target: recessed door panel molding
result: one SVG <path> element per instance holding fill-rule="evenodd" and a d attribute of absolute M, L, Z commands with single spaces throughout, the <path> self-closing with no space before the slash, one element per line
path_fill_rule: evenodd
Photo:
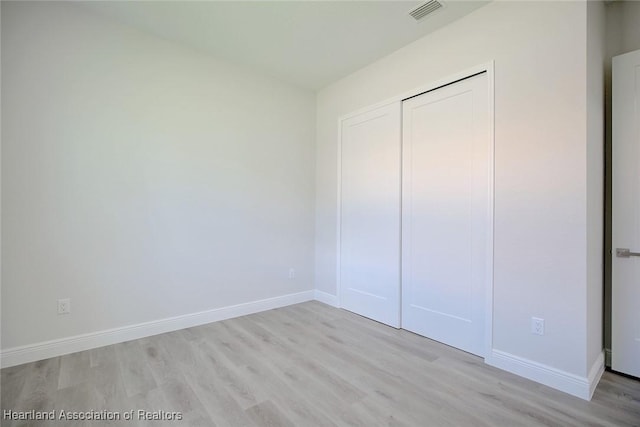
<path fill-rule="evenodd" d="M 640 178 L 640 50 L 615 57 L 613 61 L 612 132 L 612 309 L 612 370 L 640 378 Z"/>
<path fill-rule="evenodd" d="M 400 102 L 395 102 L 346 119 L 341 122 L 340 164 L 340 224 L 339 271 L 340 305 L 346 309 L 395 327 L 400 327 L 400 161 L 401 133 Z"/>
<path fill-rule="evenodd" d="M 403 101 L 402 230 L 402 327 L 406 329 L 480 356 L 485 356 L 485 325 L 487 292 L 491 288 L 492 272 L 492 185 L 493 146 L 491 137 L 489 95 L 487 73 L 477 75 Z"/>

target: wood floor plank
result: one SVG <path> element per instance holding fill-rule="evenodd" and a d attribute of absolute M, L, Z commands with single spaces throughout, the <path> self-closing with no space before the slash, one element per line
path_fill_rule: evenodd
<path fill-rule="evenodd" d="M 93 368 L 109 364 L 113 364 L 117 362 L 117 357 L 115 349 L 115 345 L 110 345 L 89 350 L 88 351 L 90 362 L 90 367 Z"/>
<path fill-rule="evenodd" d="M 253 337 L 234 322 L 229 322 L 228 327 L 237 339 L 246 346 L 245 351 L 254 349 L 262 356 L 261 363 L 281 378 L 290 387 L 295 391 L 304 390 L 303 397 L 322 409 L 323 413 L 333 422 L 339 425 L 349 425 L 341 417 L 349 406 L 347 402 L 342 401 L 335 395 L 334 391 L 328 388 L 321 382 L 307 374 L 301 367 L 290 361 L 279 351 L 273 346 L 262 343 L 257 337 Z"/>
<path fill-rule="evenodd" d="M 17 402 L 24 388 L 27 376 L 31 369 L 30 364 L 25 364 L 3 369 L 0 371 L 0 403 L 2 408 L 17 408 Z M 6 425 L 14 424 L 7 421 Z"/>
<path fill-rule="evenodd" d="M 366 349 L 351 349 L 347 346 L 332 340 L 323 340 L 321 335 L 319 338 L 300 346 L 304 356 L 312 360 L 316 360 L 356 385 L 369 391 L 368 399 L 374 402 L 374 406 L 383 410 L 387 410 L 393 407 L 393 393 L 396 389 L 402 393 L 414 393 L 418 395 L 423 394 L 420 403 L 421 408 L 418 414 L 425 410 L 429 409 L 436 413 L 440 412 L 440 405 L 432 404 L 421 389 L 411 388 L 411 384 L 401 377 L 394 370 L 388 371 L 382 369 L 376 359 L 370 359 L 372 351 L 366 351 Z M 412 415 L 408 415 L 411 411 L 407 409 L 405 403 L 395 407 L 395 411 L 391 411 L 384 415 L 384 418 L 395 419 L 395 423 L 400 424 L 414 425 L 417 421 Z M 307 330 L 306 336 L 311 337 L 316 330 Z M 442 420 L 440 425 L 447 425 L 447 421 Z M 353 404 L 356 408 L 362 405 Z"/>
<path fill-rule="evenodd" d="M 92 388 L 91 392 L 94 397 L 94 401 L 92 409 L 99 411 L 103 410 L 105 411 L 122 413 L 130 409 L 128 403 L 127 395 L 123 380 L 122 375 L 118 362 L 115 359 L 108 362 L 104 361 L 98 365 L 91 368 L 88 383 Z M 122 425 L 122 423 L 112 422 L 106 422 L 102 425 Z M 115 349 L 113 353 L 115 356 Z"/>
<path fill-rule="evenodd" d="M 268 427 L 293 427 L 295 426 L 272 401 L 266 401 L 248 408 L 246 411 L 249 416 L 257 426 Z"/>
<path fill-rule="evenodd" d="M 13 406 L 8 408 L 3 407 L 2 409 L 10 409 L 18 412 L 27 411 L 47 412 L 55 409 L 55 396 L 58 386 L 58 381 L 60 370 L 60 358 L 56 358 L 48 359 L 26 364 L 23 371 L 20 371 L 24 377 L 19 390 L 13 390 L 5 388 L 5 384 L 2 384 L 3 390 L 3 394 L 14 394 L 15 398 L 8 397 L 8 399 L 14 401 Z M 19 421 L 12 421 L 10 422 L 3 422 L 2 425 L 16 426 L 25 425 Z M 40 423 L 45 426 L 48 423 Z"/>
<path fill-rule="evenodd" d="M 130 341 L 115 345 L 115 350 L 118 360 L 122 378 L 126 392 L 129 397 L 155 389 L 157 385 L 150 368 L 146 360 L 139 341 Z"/>
<path fill-rule="evenodd" d="M 62 388 L 55 393 L 55 408 L 58 414 L 62 411 L 68 414 L 72 414 L 76 412 L 97 411 L 99 406 L 98 401 L 99 397 L 97 396 L 93 385 L 88 382 L 83 382 L 78 384 Z M 92 425 L 91 421 L 81 419 L 77 420 L 66 418 L 58 418 L 58 423 L 70 427 L 88 427 Z"/>
<path fill-rule="evenodd" d="M 175 422 L 165 421 L 161 420 L 157 421 L 151 419 L 147 419 L 146 413 L 153 413 L 159 411 L 166 411 L 168 403 L 166 402 L 164 393 L 158 388 L 151 388 L 129 397 L 130 410 L 133 411 L 133 418 L 130 424 L 137 427 L 167 427 L 175 424 Z M 140 417 L 138 410 L 144 412 L 144 417 Z"/>
<path fill-rule="evenodd" d="M 90 352 L 85 351 L 65 355 L 60 357 L 60 369 L 58 381 L 58 389 L 62 389 L 71 386 L 77 385 L 87 380 L 89 375 L 90 367 Z"/>
<path fill-rule="evenodd" d="M 298 426 L 306 425 L 322 427 L 333 427 L 337 425 L 320 411 L 315 404 L 306 398 L 305 393 L 301 393 L 297 390 L 271 367 L 260 362 L 260 353 L 252 353 L 244 350 L 237 341 L 231 344 L 237 338 L 229 328 L 221 322 L 205 326 L 210 331 L 216 331 L 211 336 L 210 342 L 225 360 L 227 368 L 234 369 L 243 379 L 245 384 L 249 384 L 256 399 L 262 401 L 270 399 L 279 404 L 279 406 L 288 408 L 290 418 L 295 421 Z"/>
<path fill-rule="evenodd" d="M 408 413 L 419 415 L 421 410 L 431 405 L 431 410 L 440 412 L 459 397 L 455 391 L 447 392 L 451 387 L 448 381 L 438 381 L 431 375 L 428 382 L 421 384 L 414 378 L 424 378 L 429 369 L 430 361 L 417 360 L 423 364 L 418 366 L 407 365 L 404 360 L 382 351 L 373 342 L 371 346 L 366 345 L 367 340 L 354 331 L 335 330 L 332 334 L 340 339 L 320 341 L 320 346 L 313 349 L 308 357 L 321 353 L 323 359 L 330 360 L 338 355 L 343 360 L 334 360 L 328 365 L 337 367 L 344 366 L 350 367 L 346 374 L 351 376 L 351 381 L 361 385 L 365 388 L 375 390 L 375 396 L 379 399 L 384 399 L 384 404 L 393 404 Z M 412 401 L 393 402 L 395 394 L 405 392 L 411 392 L 422 396 L 421 408 L 416 410 L 406 406 Z M 452 412 L 455 418 L 464 417 L 457 414 L 454 406 Z M 356 371 L 353 367 L 367 368 L 365 371 Z M 460 421 L 468 423 L 473 421 L 468 418 Z M 448 422 L 442 419 L 441 423 Z"/>
<path fill-rule="evenodd" d="M 178 365 L 175 360 L 167 350 L 163 344 L 163 340 L 161 336 L 155 336 L 146 338 L 139 340 L 140 346 L 156 384 L 160 385 L 177 381 L 183 380 L 183 376 Z"/>
<path fill-rule="evenodd" d="M 259 317 L 251 316 L 247 316 L 235 322 L 244 329 L 267 344 L 269 344 L 284 358 L 289 359 L 299 366 L 335 393 L 337 398 L 344 402 L 353 403 L 362 399 L 367 394 L 320 364 L 300 354 L 298 347 L 280 338 L 278 333 L 275 328 L 270 331 L 262 326 L 259 322 Z"/>
<path fill-rule="evenodd" d="M 245 412 L 227 391 L 225 388 L 214 382 L 210 381 L 207 377 L 190 372 L 185 374 L 186 382 L 198 398 L 203 404 L 211 420 L 219 427 L 251 426 L 254 424 Z"/>
<path fill-rule="evenodd" d="M 246 409 L 256 405 L 261 399 L 256 397 L 254 390 L 249 380 L 243 375 L 242 370 L 229 363 L 214 345 L 207 341 L 201 340 L 190 342 L 195 352 L 199 354 L 202 368 L 215 376 L 216 380 L 221 382 L 238 403 L 242 409 Z"/>

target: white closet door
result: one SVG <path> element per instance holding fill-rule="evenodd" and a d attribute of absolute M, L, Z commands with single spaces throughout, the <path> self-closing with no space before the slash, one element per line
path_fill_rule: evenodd
<path fill-rule="evenodd" d="M 400 315 L 400 163 L 401 114 L 400 101 L 344 120 L 341 127 L 341 137 L 340 284 L 340 303 L 343 308 L 392 326 L 399 327 Z"/>
<path fill-rule="evenodd" d="M 491 199 L 492 179 L 491 175 L 492 147 L 490 138 L 489 105 L 487 77 L 484 73 L 403 101 L 402 238 L 402 327 L 406 329 L 477 355 L 484 355 L 484 323 L 487 290 L 491 275 L 492 204 Z"/>

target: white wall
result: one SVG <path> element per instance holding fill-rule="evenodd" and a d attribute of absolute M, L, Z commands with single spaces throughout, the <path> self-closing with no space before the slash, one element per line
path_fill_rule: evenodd
<path fill-rule="evenodd" d="M 640 49 L 640 19 L 640 2 L 632 0 L 624 0 L 607 3 L 607 39 L 608 55 L 615 56 Z"/>
<path fill-rule="evenodd" d="M 2 350 L 20 346 L 313 289 L 313 267 L 315 95 L 186 48 L 90 15 L 70 3 L 2 2 Z M 72 314 L 57 316 L 56 299 L 71 297 Z M 290 266 L 296 269 L 295 280 L 287 278 Z"/>
<path fill-rule="evenodd" d="M 322 291 L 335 294 L 336 200 L 336 160 L 337 120 L 339 116 L 491 60 L 495 60 L 495 259 L 493 348 L 528 363 L 529 368 L 553 368 L 545 372 L 570 380 L 572 375 L 585 379 L 591 367 L 587 355 L 587 275 L 592 273 L 587 267 L 587 191 L 597 192 L 597 184 L 590 188 L 587 181 L 586 4 L 582 2 L 494 2 L 450 25 L 415 42 L 326 88 L 318 94 L 317 113 L 316 220 L 316 285 Z M 530 331 L 531 316 L 545 318 L 545 336 L 533 336 Z"/>
<path fill-rule="evenodd" d="M 606 14 L 604 2 L 590 0 L 587 4 L 587 20 L 586 24 L 587 38 L 587 186 L 587 266 L 588 270 L 586 323 L 587 327 L 587 367 L 594 365 L 603 354 L 603 276 L 604 260 L 603 255 L 604 199 L 604 145 L 605 133 L 604 126 L 605 116 L 604 101 L 606 49 Z"/>

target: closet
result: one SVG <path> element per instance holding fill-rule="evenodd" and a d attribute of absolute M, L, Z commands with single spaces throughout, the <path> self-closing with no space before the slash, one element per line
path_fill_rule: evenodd
<path fill-rule="evenodd" d="M 488 311 L 492 278 L 493 166 L 492 114 L 488 75 L 483 71 L 349 116 L 341 121 L 340 145 L 339 284 L 340 303 L 343 308 L 395 327 L 400 327 L 478 355 L 484 355 Z"/>

